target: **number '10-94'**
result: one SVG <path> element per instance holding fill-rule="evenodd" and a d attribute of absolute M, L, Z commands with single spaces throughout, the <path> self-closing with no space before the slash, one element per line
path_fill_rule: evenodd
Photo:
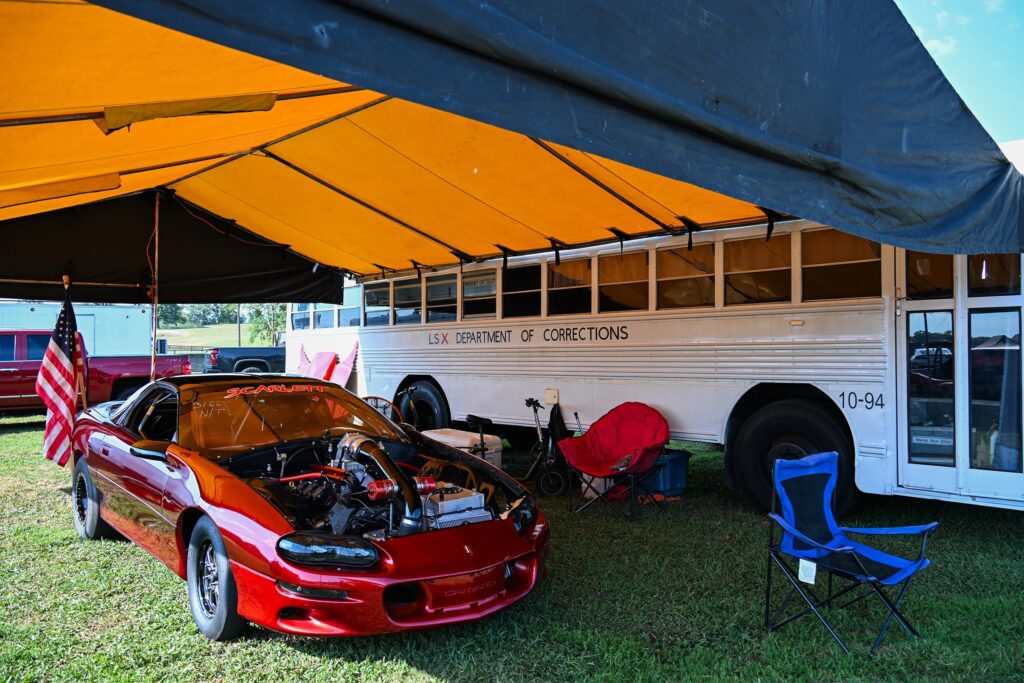
<path fill-rule="evenodd" d="M 868 392 L 862 395 L 860 395 L 855 392 L 842 392 L 840 395 L 840 402 L 843 409 L 852 409 L 863 408 L 869 410 L 884 407 L 884 397 L 882 393 L 874 394 Z"/>

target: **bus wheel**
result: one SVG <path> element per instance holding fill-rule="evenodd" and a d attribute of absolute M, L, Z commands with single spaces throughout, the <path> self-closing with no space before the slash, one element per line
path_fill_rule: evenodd
<path fill-rule="evenodd" d="M 400 393 L 397 403 L 404 418 L 412 423 L 415 428 L 420 431 L 445 428 L 449 426 L 450 419 L 444 398 L 436 385 L 429 381 L 421 380 L 413 383 L 405 390 Z"/>
<path fill-rule="evenodd" d="M 857 491 L 854 481 L 854 447 L 843 428 L 831 414 L 817 403 L 806 400 L 782 400 L 770 404 L 758 410 L 744 422 L 735 440 L 732 461 L 733 473 L 738 486 L 757 507 L 767 511 L 772 501 L 772 473 L 776 459 L 793 459 L 816 453 L 834 451 L 839 453 L 838 479 L 834 499 L 834 511 L 839 517 L 850 511 L 856 501 Z"/>

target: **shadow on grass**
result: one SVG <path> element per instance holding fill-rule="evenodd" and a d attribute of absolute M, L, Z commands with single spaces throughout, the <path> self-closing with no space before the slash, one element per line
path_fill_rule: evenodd
<path fill-rule="evenodd" d="M 37 432 L 45 428 L 45 416 L 40 416 L 30 421 L 4 422 L 0 424 L 0 435 L 7 434 L 15 434 L 31 432 Z"/>
<path fill-rule="evenodd" d="M 893 497 L 865 496 L 855 512 L 842 522 L 864 527 L 941 522 L 927 552 L 933 563 L 911 589 L 903 606 L 923 636 L 916 640 L 894 629 L 875 658 L 866 655 L 885 612 L 870 606 L 829 615 L 854 652 L 844 658 L 814 618 L 798 621 L 771 635 L 762 630 L 766 531 L 765 517 L 722 486 L 721 460 L 703 459 L 691 468 L 691 485 L 683 499 L 661 513 L 647 507 L 638 523 L 625 519 L 619 506 L 604 506 L 580 515 L 567 514 L 565 499 L 540 499 L 553 531 L 550 576 L 521 602 L 478 622 L 385 636 L 333 639 L 297 639 L 254 627 L 247 639 L 278 642 L 298 652 L 327 662 L 384 661 L 449 680 L 568 680 L 596 678 L 635 680 L 698 678 L 875 678 L 893 673 L 893 665 L 905 676 L 973 671 L 996 677 L 1015 669 L 1021 660 L 1001 654 L 1014 646 L 996 613 L 1022 604 L 1019 578 L 1023 545 L 1006 541 L 1019 537 L 1020 512 Z M 918 539 L 895 540 L 888 550 L 906 556 L 917 555 Z M 996 612 L 973 606 L 977 601 L 1002 605 Z M 983 584 L 973 580 L 981 574 L 990 577 Z"/>

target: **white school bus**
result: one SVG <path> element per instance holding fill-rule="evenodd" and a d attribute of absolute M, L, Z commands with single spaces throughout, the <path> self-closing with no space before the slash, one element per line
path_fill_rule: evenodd
<path fill-rule="evenodd" d="M 765 226 L 724 229 L 688 237 L 667 236 L 480 263 L 429 272 L 397 274 L 351 287 L 341 307 L 295 303 L 289 308 L 288 368 L 295 371 L 301 353 L 359 348 L 351 390 L 415 404 L 420 427 L 440 427 L 474 412 L 506 425 L 532 425 L 524 399 L 554 388 L 571 425 L 576 411 L 585 426 L 622 401 L 643 401 L 664 413 L 676 438 L 723 444 L 727 478 L 759 505 L 768 504 L 771 463 L 777 458 L 834 449 L 841 453 L 840 508 L 849 504 L 856 490 L 1024 509 L 1021 433 L 1021 255 L 948 256 L 911 252 L 861 239 L 805 220 L 778 224 L 768 240 Z"/>

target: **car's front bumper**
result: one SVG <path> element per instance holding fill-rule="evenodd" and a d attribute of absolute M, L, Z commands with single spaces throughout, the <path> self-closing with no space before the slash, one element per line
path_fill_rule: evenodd
<path fill-rule="evenodd" d="M 533 529 L 521 538 L 506 520 L 484 523 L 392 539 L 381 544 L 382 559 L 380 568 L 368 573 L 312 570 L 282 563 L 271 577 L 232 561 L 232 567 L 238 591 L 238 612 L 246 619 L 278 631 L 309 636 L 369 635 L 436 626 L 478 619 L 507 607 L 527 595 L 546 573 L 546 558 L 549 550 L 547 522 L 542 515 Z M 286 589 L 286 585 L 345 592 L 344 599 L 308 598 Z"/>

